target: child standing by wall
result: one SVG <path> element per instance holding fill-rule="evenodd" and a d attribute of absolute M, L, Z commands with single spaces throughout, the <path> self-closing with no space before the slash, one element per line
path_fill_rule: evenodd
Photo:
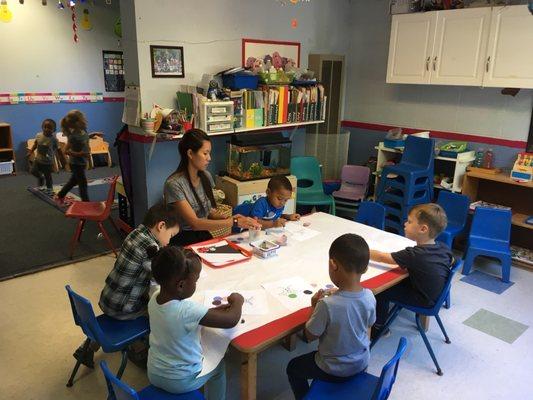
<path fill-rule="evenodd" d="M 305 327 L 305 334 L 308 340 L 319 339 L 318 350 L 292 359 L 287 366 L 288 379 L 297 400 L 304 398 L 309 389 L 308 379 L 319 379 L 332 382 L 343 382 L 367 368 L 369 359 L 369 345 L 368 330 L 375 321 L 375 311 L 376 301 L 371 291 L 361 286 L 361 275 L 367 271 L 369 259 L 369 246 L 362 237 L 354 234 L 345 234 L 336 239 L 332 244 L 329 251 L 329 275 L 332 281 L 339 289 L 333 293 L 320 290 L 312 297 L 311 304 L 314 310 Z"/>
<path fill-rule="evenodd" d="M 375 261 L 398 265 L 409 271 L 409 277 L 391 288 L 377 295 L 377 319 L 372 331 L 373 338 L 379 334 L 388 317 L 389 309 L 389 302 L 395 300 L 410 305 L 422 307 L 432 307 L 440 295 L 448 277 L 453 261 L 453 254 L 446 244 L 435 242 L 435 238 L 444 230 L 447 224 L 447 217 L 445 212 L 439 204 L 430 203 L 414 206 L 410 211 L 407 220 L 404 225 L 405 229 L 405 236 L 410 239 L 416 241 L 417 245 L 394 253 L 386 253 L 374 250 L 370 250 L 370 258 Z"/>
<path fill-rule="evenodd" d="M 43 189 L 43 184 L 46 183 L 46 189 L 49 195 L 53 195 L 53 184 L 51 175 L 54 158 L 57 152 L 58 146 L 57 140 L 54 136 L 54 132 L 56 131 L 56 122 L 52 119 L 45 119 L 42 123 L 42 131 L 36 135 L 34 144 L 29 151 L 28 156 L 37 150 L 31 171 L 31 172 L 38 180 L 38 186 Z"/>
<path fill-rule="evenodd" d="M 89 201 L 87 190 L 87 180 L 85 175 L 85 171 L 87 163 L 86 159 L 90 156 L 89 137 L 87 133 L 87 121 L 83 113 L 78 110 L 71 110 L 61 121 L 61 127 L 64 134 L 69 138 L 65 150 L 65 154 L 69 156 L 69 162 L 72 174 L 68 182 L 65 184 L 57 195 L 57 200 L 63 203 L 65 195 L 75 186 L 78 185 L 80 194 L 82 201 Z"/>
<path fill-rule="evenodd" d="M 295 213 L 293 214 L 282 214 L 286 203 L 292 197 L 292 184 L 286 176 L 275 176 L 270 179 L 266 191 L 266 197 L 261 197 L 254 204 L 244 203 L 235 208 L 234 213 L 249 217 L 256 218 L 261 225 L 263 229 L 284 226 L 287 220 L 296 221 L 300 219 L 300 215 Z"/>
<path fill-rule="evenodd" d="M 210 309 L 202 304 L 186 300 L 194 294 L 201 269 L 201 261 L 197 254 L 190 250 L 172 246 L 168 246 L 160 250 L 153 260 L 152 265 L 153 278 L 161 285 L 160 291 L 156 291 L 149 301 L 148 308 L 151 332 L 149 337 L 150 345 L 148 360 L 148 378 L 153 385 L 172 393 L 183 393 L 195 390 L 207 384 L 209 400 L 225 400 L 226 382 L 224 360 L 211 372 L 201 377 L 197 377 L 202 369 L 202 349 L 200 341 L 200 325 L 218 328 L 230 328 L 235 326 L 240 320 L 244 299 L 239 293 L 232 293 L 228 298 L 228 305 Z"/>

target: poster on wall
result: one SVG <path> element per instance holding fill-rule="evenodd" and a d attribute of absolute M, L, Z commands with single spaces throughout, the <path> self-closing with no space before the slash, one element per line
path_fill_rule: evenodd
<path fill-rule="evenodd" d="M 300 67 L 300 43 L 298 42 L 275 41 L 258 39 L 250 39 L 242 38 L 242 66 L 246 68 L 252 68 L 255 61 L 260 59 L 262 63 L 270 62 L 276 69 L 283 68 L 289 62 L 296 67 Z"/>
<path fill-rule="evenodd" d="M 103 54 L 104 77 L 105 85 L 105 90 L 108 92 L 124 92 L 125 82 L 124 77 L 124 73 L 123 52 L 119 51 L 105 51 L 104 49 Z"/>

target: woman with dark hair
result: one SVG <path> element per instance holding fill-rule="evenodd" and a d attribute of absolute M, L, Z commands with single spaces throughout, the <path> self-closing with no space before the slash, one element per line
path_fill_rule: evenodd
<path fill-rule="evenodd" d="M 207 231 L 233 226 L 245 229 L 252 228 L 260 228 L 261 226 L 256 220 L 239 215 L 235 215 L 229 218 L 223 217 L 216 213 L 216 204 L 213 194 L 214 181 L 207 168 L 211 159 L 211 142 L 206 133 L 198 129 L 192 129 L 185 133 L 178 146 L 181 159 L 176 171 L 166 179 L 164 190 L 164 199 L 166 203 L 174 206 L 178 215 L 180 232 L 171 240 L 171 244 L 183 246 L 211 239 L 211 234 Z"/>

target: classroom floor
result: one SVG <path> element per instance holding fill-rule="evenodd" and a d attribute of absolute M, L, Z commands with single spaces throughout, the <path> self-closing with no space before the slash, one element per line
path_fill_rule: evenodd
<path fill-rule="evenodd" d="M 524 399 L 531 398 L 531 361 L 533 357 L 533 296 L 533 272 L 513 267 L 511 278 L 513 285 L 502 285 L 497 279 L 481 274 L 474 275 L 469 283 L 461 281 L 462 275 L 457 276 L 452 287 L 452 309 L 440 311 L 452 343 L 448 345 L 444 343 L 436 323 L 432 321 L 428 335 L 445 375 L 439 378 L 434 372 L 434 366 L 415 328 L 411 315 L 403 315 L 393 324 L 391 336 L 380 341 L 373 350 L 369 372 L 379 374 L 382 366 L 394 353 L 400 336 L 407 336 L 409 347 L 400 365 L 397 380 L 389 400 L 406 399 Z M 74 363 L 72 353 L 83 340 L 81 331 L 74 325 L 64 286 L 68 284 L 91 300 L 95 308 L 105 278 L 114 261 L 113 256 L 103 256 L 86 261 L 6 281 L 0 283 L 0 399 L 103 399 L 107 396 L 102 372 L 81 367 L 77 380 L 72 388 L 64 387 Z M 278 345 L 259 356 L 258 387 L 258 399 L 293 399 L 285 375 L 285 368 L 291 357 L 310 351 L 317 345 L 298 342 L 297 349 L 291 354 Z M 228 399 L 239 399 L 239 356 L 231 350 L 227 357 L 228 385 Z M 148 382 L 144 371 L 129 362 L 122 379 L 137 389 L 144 387 Z M 98 353 L 94 361 L 106 360 L 113 370 L 118 369 L 119 356 Z M 498 273 L 491 265 L 483 265 L 482 272 Z"/>

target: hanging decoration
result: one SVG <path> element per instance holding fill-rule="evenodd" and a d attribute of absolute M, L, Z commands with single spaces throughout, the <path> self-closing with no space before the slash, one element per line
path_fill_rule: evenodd
<path fill-rule="evenodd" d="M 291 27 L 293 28 L 297 28 L 298 26 L 298 20 L 295 18 L 294 17 L 291 21 Z"/>
<path fill-rule="evenodd" d="M 63 10 L 65 7 L 62 1 L 63 0 L 58 0 L 57 8 L 61 10 Z"/>
<path fill-rule="evenodd" d="M 114 33 L 120 38 L 122 38 L 122 36 L 121 21 L 120 16 L 115 23 L 114 28 Z"/>
<path fill-rule="evenodd" d="M 75 2 L 71 1 L 70 3 L 70 7 L 72 14 L 71 19 L 72 17 L 73 25 L 72 23 L 73 34 L 74 32 L 73 37 L 74 42 L 78 43 L 79 39 L 77 33 L 77 26 L 76 19 L 75 6 L 72 4 Z"/>
<path fill-rule="evenodd" d="M 81 25 L 82 29 L 87 30 L 91 30 L 92 28 L 92 24 L 89 18 L 89 11 L 86 7 L 84 10 L 83 8 L 83 16 L 81 21 Z"/>
<path fill-rule="evenodd" d="M 0 5 L 0 21 L 8 23 L 12 20 L 12 13 L 9 9 L 8 7 L 7 0 L 1 0 Z"/>
<path fill-rule="evenodd" d="M 42 5 L 45 6 L 47 5 L 47 0 L 42 0 Z"/>

